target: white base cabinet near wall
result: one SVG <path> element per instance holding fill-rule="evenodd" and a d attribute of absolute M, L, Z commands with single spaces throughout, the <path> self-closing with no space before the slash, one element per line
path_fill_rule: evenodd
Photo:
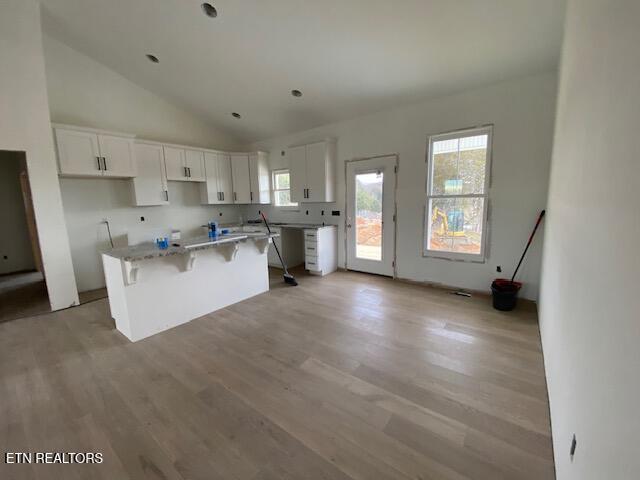
<path fill-rule="evenodd" d="M 62 176 L 91 177 L 108 177 L 121 178 L 134 177 L 136 173 L 134 146 L 134 136 L 81 127 L 54 124 L 54 135 L 56 142 L 59 173 Z"/>
<path fill-rule="evenodd" d="M 325 226 L 317 229 L 304 229 L 304 235 L 305 257 L 305 268 L 312 274 L 323 276 L 337 270 L 337 243 L 338 239 L 336 226 Z"/>
<path fill-rule="evenodd" d="M 164 153 L 162 145 L 150 143 L 135 142 L 135 156 L 137 176 L 132 179 L 134 200 L 135 206 L 146 206 L 165 205 L 169 204 L 169 195 L 165 168 Z"/>

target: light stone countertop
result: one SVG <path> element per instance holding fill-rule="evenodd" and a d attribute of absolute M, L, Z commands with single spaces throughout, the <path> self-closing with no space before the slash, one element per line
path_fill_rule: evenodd
<path fill-rule="evenodd" d="M 149 242 L 133 246 L 117 248 L 103 252 L 104 254 L 121 260 L 127 262 L 177 255 L 182 255 L 192 251 L 204 250 L 228 243 L 244 241 L 249 239 L 258 240 L 263 240 L 280 236 L 277 234 L 271 234 L 256 232 L 244 232 L 242 233 L 232 233 L 224 235 L 220 235 L 214 239 L 205 235 L 183 240 L 170 241 L 168 249 L 160 249 L 155 243 Z"/>

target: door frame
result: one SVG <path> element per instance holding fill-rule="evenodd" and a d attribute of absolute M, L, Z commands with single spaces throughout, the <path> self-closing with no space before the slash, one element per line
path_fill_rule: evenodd
<path fill-rule="evenodd" d="M 397 191 L 399 167 L 399 155 L 396 153 L 390 153 L 364 157 L 357 157 L 344 161 L 344 178 L 345 182 L 344 195 L 344 220 L 343 224 L 344 238 L 344 267 L 348 272 L 348 233 L 347 222 L 348 200 L 348 181 L 347 168 L 350 164 L 361 161 L 369 160 L 373 160 L 381 158 L 394 157 L 395 161 L 394 169 L 395 177 L 393 187 L 393 235 L 394 241 L 392 266 L 393 264 L 393 276 L 390 278 L 397 279 L 397 226 L 398 220 L 397 197 Z M 361 272 L 369 274 L 376 275 L 375 273 Z"/>

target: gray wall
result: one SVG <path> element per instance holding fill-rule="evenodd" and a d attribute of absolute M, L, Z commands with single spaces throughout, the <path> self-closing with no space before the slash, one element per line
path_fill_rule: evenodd
<path fill-rule="evenodd" d="M 638 293 L 640 265 L 638 242 L 640 238 L 640 144 L 638 138 L 640 59 L 640 3 L 636 0 L 571 0 L 569 4 L 562 60 L 544 250 L 540 319 L 549 391 L 557 473 L 558 480 L 627 480 L 640 478 L 640 460 L 638 441 L 640 430 L 640 297 Z M 577 437 L 577 450 L 572 462 L 568 453 L 573 433 Z"/>
<path fill-rule="evenodd" d="M 24 153 L 4 151 L 0 151 L 0 274 L 36 269 L 32 253 L 21 189 L 19 175 L 23 169 Z"/>

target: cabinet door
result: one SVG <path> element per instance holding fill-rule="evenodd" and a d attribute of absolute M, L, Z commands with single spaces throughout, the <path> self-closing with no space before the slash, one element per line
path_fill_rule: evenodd
<path fill-rule="evenodd" d="M 232 172 L 231 159 L 229 155 L 218 154 L 217 157 L 218 181 L 218 190 L 221 194 L 222 199 L 221 203 L 230 204 L 234 203 L 233 198 L 233 189 Z"/>
<path fill-rule="evenodd" d="M 182 181 L 187 180 L 185 169 L 185 150 L 179 148 L 164 146 L 164 152 L 167 180 L 173 180 Z"/>
<path fill-rule="evenodd" d="M 234 203 L 241 204 L 247 204 L 251 203 L 250 177 L 249 170 L 249 155 L 233 155 L 231 158 Z"/>
<path fill-rule="evenodd" d="M 217 204 L 222 202 L 222 198 L 219 190 L 218 189 L 219 182 L 218 173 L 218 155 L 210 152 L 204 152 L 205 182 L 201 187 L 201 199 L 203 204 Z"/>
<path fill-rule="evenodd" d="M 186 150 L 185 163 L 186 168 L 187 166 L 187 180 L 197 182 L 201 182 L 205 181 L 204 162 L 204 152 L 200 151 L 190 150 Z"/>
<path fill-rule="evenodd" d="M 167 205 L 169 201 L 165 170 L 163 149 L 160 145 L 136 143 L 134 148 L 137 176 L 133 178 L 134 197 L 136 206 Z"/>
<path fill-rule="evenodd" d="M 264 152 L 258 152 L 250 155 L 249 161 L 250 173 L 251 197 L 251 203 L 256 204 L 270 204 L 270 178 L 267 154 Z"/>
<path fill-rule="evenodd" d="M 307 145 L 306 148 L 307 182 L 306 186 L 307 190 L 307 202 L 326 202 L 326 169 L 325 142 Z"/>
<path fill-rule="evenodd" d="M 135 156 L 133 139 L 124 137 L 99 134 L 98 138 L 100 153 L 102 157 L 103 175 L 115 177 L 131 177 L 135 176 L 135 167 L 134 160 Z"/>
<path fill-rule="evenodd" d="M 306 190 L 307 178 L 306 153 L 306 146 L 292 147 L 288 151 L 290 162 L 291 201 L 300 203 L 306 201 L 305 194 Z"/>
<path fill-rule="evenodd" d="M 65 175 L 102 176 L 102 170 L 97 135 L 93 133 L 63 129 L 55 129 L 60 174 Z"/>

